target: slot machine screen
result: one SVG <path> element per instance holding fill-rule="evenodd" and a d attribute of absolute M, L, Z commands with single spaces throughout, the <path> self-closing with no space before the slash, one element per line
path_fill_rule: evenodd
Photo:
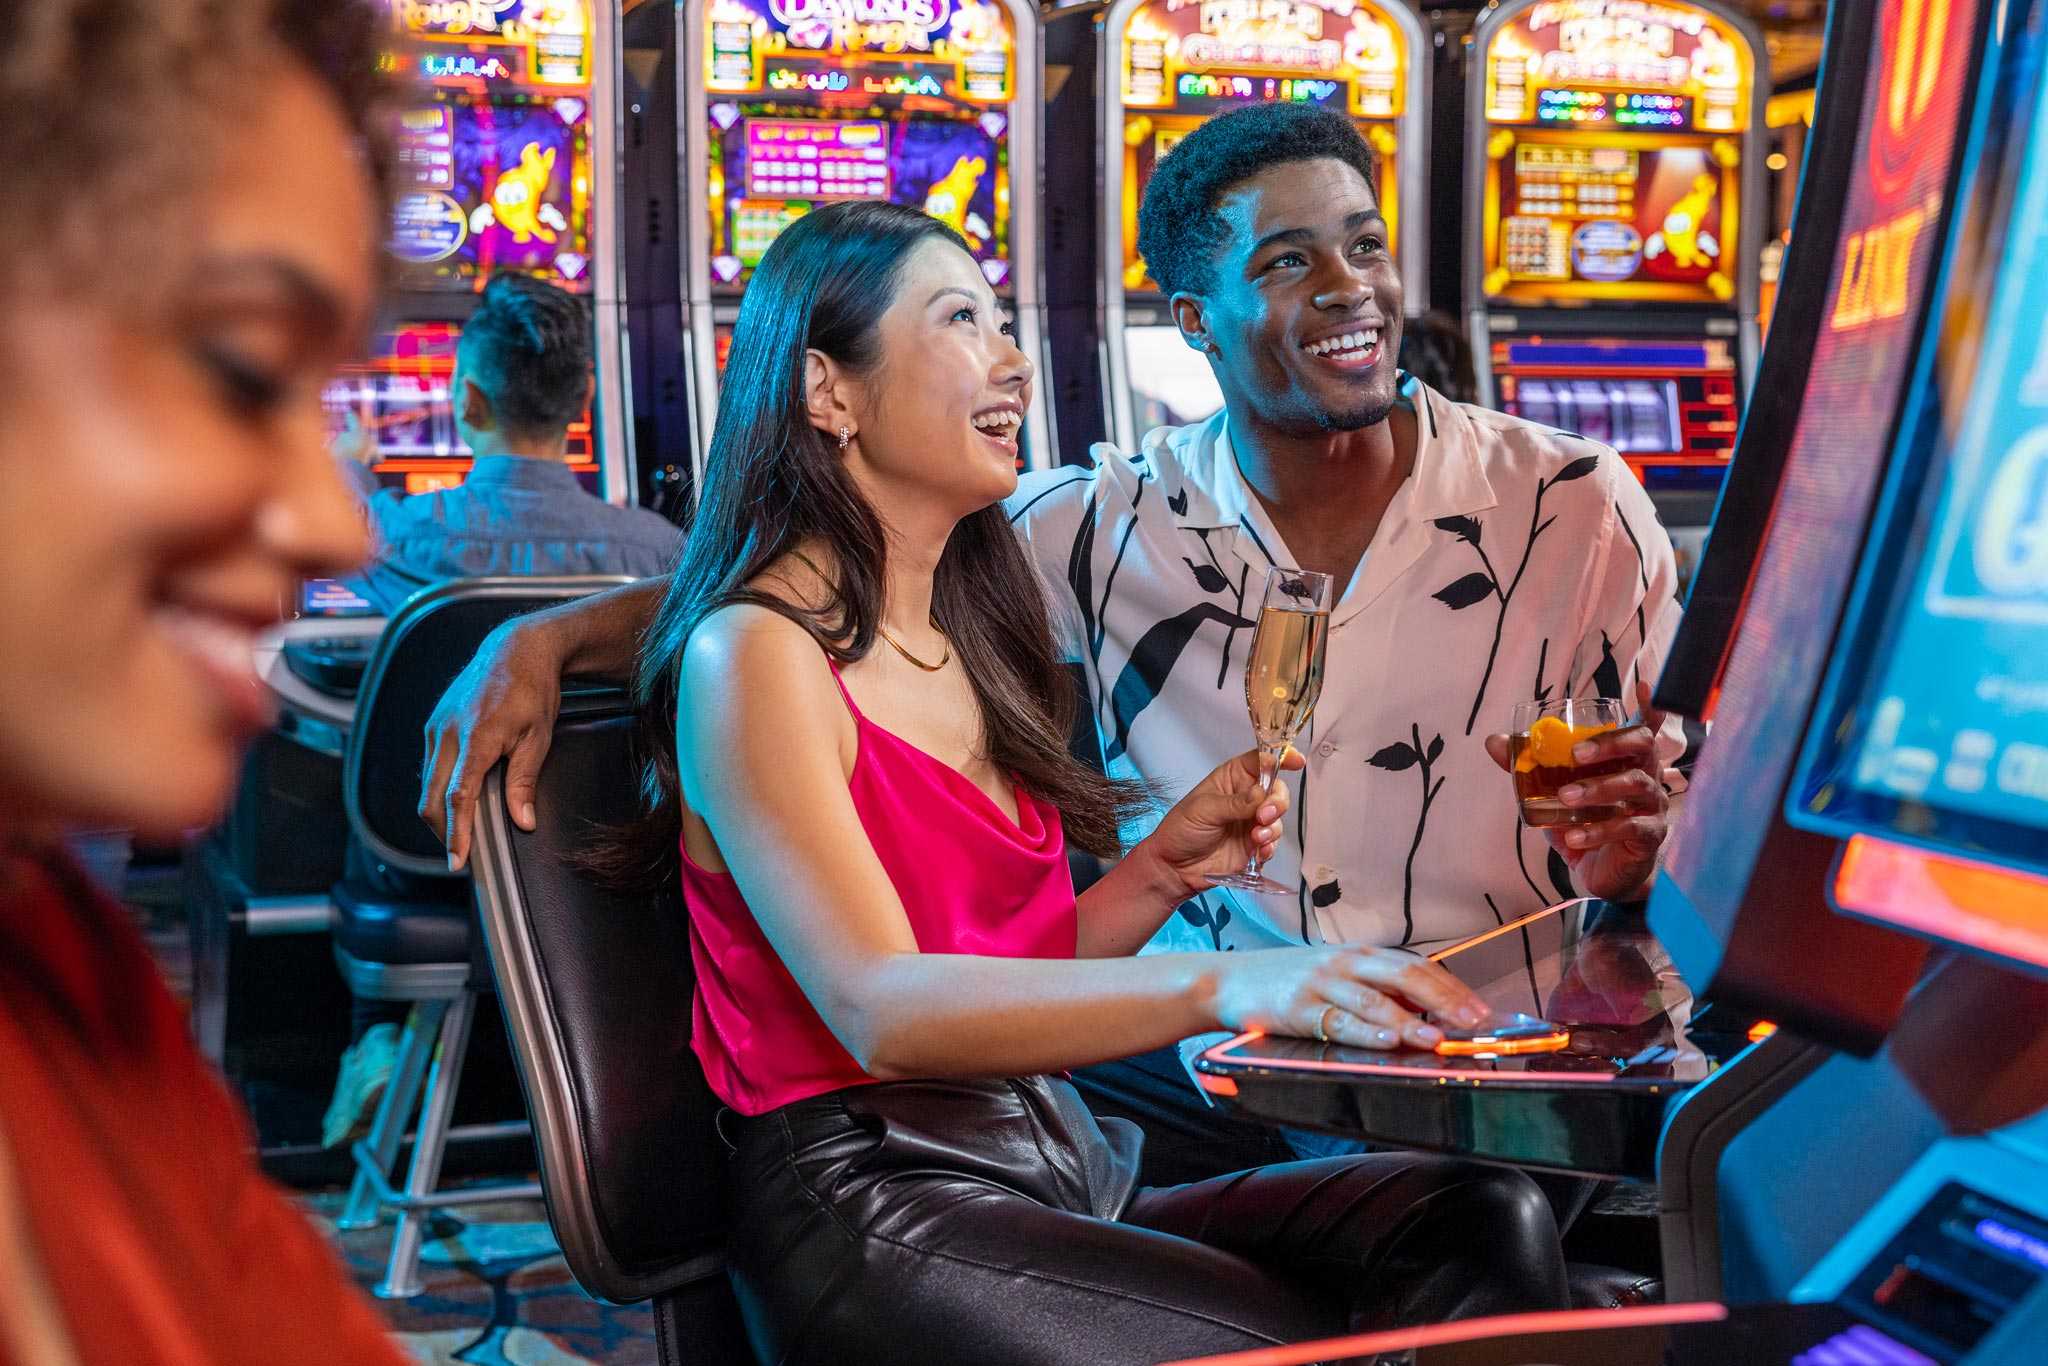
<path fill-rule="evenodd" d="M 476 289 L 493 272 L 509 270 L 535 274 L 576 293 L 590 289 L 590 202 L 591 174 L 588 100 L 579 95 L 536 96 L 438 91 L 436 100 L 398 115 L 397 158 L 406 185 L 394 205 L 388 249 L 399 264 L 400 284 L 412 288 Z"/>
<path fill-rule="evenodd" d="M 1734 297 L 1733 267 L 1723 267 L 1738 243 L 1740 152 L 1734 139 L 1666 141 L 1650 134 L 1532 131 L 1495 133 L 1493 145 L 1512 139 L 1493 156 L 1486 191 L 1485 290 L 1492 301 L 1537 304 L 1565 299 L 1723 304 Z"/>
<path fill-rule="evenodd" d="M 781 230 L 816 206 L 847 200 L 887 201 L 919 209 L 960 232 L 993 288 L 1004 293 L 1012 267 L 1008 105 L 1013 93 L 1015 40 L 1008 10 L 976 0 L 880 0 L 861 6 L 857 23 L 823 0 L 717 0 L 706 7 L 705 48 L 712 281 L 723 292 L 738 293 Z"/>
<path fill-rule="evenodd" d="M 345 583 L 333 579 L 317 578 L 302 581 L 297 614 L 303 618 L 341 619 L 379 616 L 379 608 Z"/>
<path fill-rule="evenodd" d="M 1494 338 L 1491 357 L 1502 411 L 1611 445 L 1626 458 L 1653 491 L 1696 479 L 1717 487 L 1738 428 L 1734 353 L 1725 338 L 1627 336 L 1532 335 Z M 1692 465 L 1671 463 L 1679 457 L 1698 462 Z"/>
<path fill-rule="evenodd" d="M 338 437 L 351 423 L 375 442 L 377 454 L 371 468 L 383 485 L 414 495 L 456 486 L 471 466 L 471 452 L 456 430 L 449 394 L 460 324 L 431 322 L 400 325 L 376 339 L 370 361 L 349 367 L 326 386 L 322 396 L 330 437 Z M 595 490 L 597 462 L 589 412 L 569 428 L 565 458 L 587 488 Z"/>
<path fill-rule="evenodd" d="M 1668 379 L 1624 379 L 1609 377 L 1597 379 L 1522 379 L 1507 410 L 1532 422 L 1577 434 L 1611 446 L 1624 455 L 1640 451 L 1666 451 L 1678 447 L 1678 397 L 1676 381 Z"/>
<path fill-rule="evenodd" d="M 1995 219 L 2005 228 L 1979 260 L 1951 270 L 1937 315 L 1949 321 L 1930 397 L 1905 428 L 1826 697 L 1809 736 L 1792 818 L 1834 834 L 1873 833 L 1886 839 L 2037 871 L 2048 870 L 2048 347 L 2040 321 L 2048 310 L 2048 83 L 2037 82 L 2022 104 Z M 2048 898 L 2035 907 L 2040 963 L 2048 966 Z"/>
<path fill-rule="evenodd" d="M 1742 215 L 1753 208 L 1741 202 L 1743 137 L 1751 123 L 1756 64 L 1748 41 L 1721 16 L 1682 4 L 1646 6 L 1631 0 L 1546 0 L 1519 11 L 1486 41 L 1482 105 L 1484 128 L 1480 258 L 1481 291 L 1489 302 L 1530 305 L 1648 302 L 1721 306 L 1735 300 Z"/>
<path fill-rule="evenodd" d="M 1869 511 L 1911 380 L 1941 243 L 1980 53 L 1979 6 L 1965 1 L 1930 10 L 1912 0 L 1885 0 L 1878 17 L 1877 59 L 1871 65 L 1824 315 L 1771 524 L 1724 678 L 1712 736 L 1704 747 L 1663 875 L 1697 906 L 1734 906 L 1745 894 L 1765 840 L 1774 826 L 1801 735 L 1833 643 L 1834 628 L 1864 541 Z"/>

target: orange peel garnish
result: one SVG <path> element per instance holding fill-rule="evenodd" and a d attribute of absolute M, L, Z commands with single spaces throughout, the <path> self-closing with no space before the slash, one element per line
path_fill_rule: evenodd
<path fill-rule="evenodd" d="M 1572 751 L 1577 743 L 1617 728 L 1609 724 L 1574 726 L 1557 717 L 1545 715 L 1534 722 L 1520 745 L 1515 764 L 1516 772 L 1527 773 L 1538 767 L 1570 768 L 1574 766 Z"/>

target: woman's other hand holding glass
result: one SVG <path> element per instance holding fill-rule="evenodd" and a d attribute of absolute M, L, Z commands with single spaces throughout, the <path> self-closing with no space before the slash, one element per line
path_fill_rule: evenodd
<path fill-rule="evenodd" d="M 1169 811 L 1155 831 L 1135 848 L 1131 857 L 1147 857 L 1157 865 L 1161 884 L 1175 904 L 1214 886 L 1216 877 L 1243 869 L 1249 860 L 1262 865 L 1276 850 L 1291 799 L 1287 786 L 1277 781 L 1266 783 L 1260 750 L 1251 749 L 1219 766 Z M 1299 752 L 1288 746 L 1279 764 L 1280 771 L 1300 770 L 1307 762 Z"/>

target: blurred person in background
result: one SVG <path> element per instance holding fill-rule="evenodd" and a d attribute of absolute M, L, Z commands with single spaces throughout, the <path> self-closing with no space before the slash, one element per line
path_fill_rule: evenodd
<path fill-rule="evenodd" d="M 352 428 L 338 444 L 344 473 L 363 501 L 371 528 L 372 558 L 346 582 L 387 616 L 421 589 L 459 578 L 508 575 L 622 575 L 640 578 L 667 572 L 681 538 L 668 520 L 643 508 L 614 506 L 585 490 L 567 463 L 571 426 L 589 410 L 595 389 L 590 317 L 584 303 L 549 283 L 524 275 L 500 274 L 484 288 L 480 306 L 463 325 L 449 392 L 456 430 L 476 462 L 460 486 L 412 496 L 379 486 L 369 467 L 379 453 L 369 434 Z M 322 1142 L 331 1148 L 366 1134 L 395 1067 L 406 1005 L 360 999 L 354 1003 L 350 1046 L 339 1063 L 335 1090 L 323 1120 Z M 386 886 L 388 876 L 367 857 L 353 854 L 358 876 L 372 885 Z"/>
<path fill-rule="evenodd" d="M 395 1349 L 315 1231 L 253 1165 L 248 1125 L 190 1041 L 184 1019 L 130 923 L 65 850 L 63 830 L 118 828 L 163 841 L 214 821 L 231 794 L 241 745 L 267 725 L 266 695 L 252 668 L 251 638 L 278 618 L 298 579 L 347 570 L 365 551 L 363 526 L 325 448 L 319 391 L 335 366 L 358 352 L 374 310 L 381 214 L 376 174 L 375 16 L 346 0 L 7 0 L 0 66 L 0 226 L 10 243 L 0 340 L 0 748 L 0 1361 L 9 1364 L 397 1363 Z"/>
<path fill-rule="evenodd" d="M 585 490 L 567 465 L 570 427 L 587 413 L 595 391 L 590 318 L 585 306 L 571 294 L 536 278 L 505 273 L 492 278 L 460 335 L 450 390 L 455 429 L 476 462 L 459 487 L 411 496 L 379 486 L 367 467 L 377 450 L 365 432 L 344 436 L 345 474 L 359 491 L 371 519 L 372 560 L 348 582 L 388 615 L 415 592 L 446 580 L 489 575 L 624 575 L 646 577 L 667 572 L 680 538 L 669 521 L 641 507 L 616 507 Z"/>
<path fill-rule="evenodd" d="M 1400 341 L 1399 368 L 1456 403 L 1477 403 L 1478 397 L 1473 357 L 1469 342 L 1455 318 L 1441 310 L 1431 310 L 1406 322 Z"/>

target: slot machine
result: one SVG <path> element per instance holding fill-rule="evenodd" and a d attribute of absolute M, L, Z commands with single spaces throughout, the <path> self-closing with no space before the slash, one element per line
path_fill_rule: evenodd
<path fill-rule="evenodd" d="M 1633 0 L 1516 0 L 1488 13 L 1475 30 L 1467 116 L 1465 299 L 1482 403 L 1614 446 L 1643 480 L 1668 527 L 1705 527 L 1733 451 L 1744 400 L 1759 359 L 1758 304 L 1764 196 L 1766 60 L 1762 40 L 1747 20 L 1713 3 L 1640 4 Z"/>
<path fill-rule="evenodd" d="M 1744 587 L 1685 621 L 1658 703 L 1714 722 L 1659 873 L 1646 921 L 1696 994 L 1766 1022 L 1661 1119 L 1656 1160 L 1665 1305 L 1530 1316 L 1339 1340 L 1261 1355 L 1274 1366 L 1413 1349 L 1413 1366 L 1595 1366 L 1660 1360 L 1674 1366 L 2034 1366 L 2048 1344 L 2048 663 L 2048 349 L 2039 323 L 2048 285 L 2048 35 L 2041 0 L 1957 0 L 1946 6 L 1884 0 L 1831 11 L 1814 138 L 1842 150 L 1808 172 L 1789 250 L 1785 328 L 1807 320 L 1808 336 L 1772 340 L 1701 578 Z"/>
<path fill-rule="evenodd" d="M 689 0 L 677 9 L 683 30 L 679 118 L 687 186 L 702 187 L 703 203 L 690 214 L 685 266 L 685 325 L 695 392 L 715 395 L 742 296 L 756 265 L 784 226 L 823 203 L 882 199 L 922 210 L 948 223 L 966 239 L 994 293 L 1016 320 L 1018 343 L 1041 374 L 1022 434 L 1021 464 L 1031 468 L 1049 461 L 1054 442 L 1046 389 L 1037 166 L 1041 109 L 1038 19 L 1020 0 Z M 716 404 L 695 403 L 697 473 L 708 450 Z"/>
<path fill-rule="evenodd" d="M 1138 205 L 1155 166 L 1187 132 L 1214 115 L 1253 103 L 1281 101 L 1319 105 L 1352 116 L 1376 157 L 1378 189 L 1399 264 L 1408 315 L 1427 309 L 1428 46 L 1422 21 L 1402 0 L 1209 0 L 1116 0 L 1104 10 L 1054 14 L 1048 42 L 1064 50 L 1084 46 L 1051 117 L 1064 131 L 1055 138 L 1068 165 L 1046 169 L 1054 214 L 1093 202 L 1096 222 L 1087 225 L 1089 241 L 1048 247 L 1054 277 L 1095 292 L 1066 329 L 1059 357 L 1076 373 L 1099 373 L 1103 396 L 1090 432 L 1134 451 L 1144 432 L 1161 425 L 1200 421 L 1223 404 L 1206 359 L 1185 346 L 1137 249 Z M 1098 165 L 1080 166 L 1078 145 L 1098 146 Z"/>
<path fill-rule="evenodd" d="M 2048 91 L 2042 6 L 1877 4 L 1860 127 L 1850 159 L 1838 239 L 1792 429 L 1746 433 L 1731 482 L 1767 485 L 1708 546 L 1718 600 L 1688 622 L 1662 694 L 1714 722 L 1649 918 L 1694 979 L 1783 1021 L 1788 1035 L 1759 1049 L 1775 1076 L 1710 1079 L 1676 1116 L 1660 1159 L 1671 1289 L 1738 1302 L 1783 1299 L 1846 1313 L 1855 1350 L 1888 1359 L 1983 1365 L 2037 1361 L 2048 1336 L 2048 776 L 2048 467 L 2040 315 L 2048 237 Z M 1745 469 L 1751 441 L 1784 453 Z"/>
<path fill-rule="evenodd" d="M 394 292 L 367 362 L 344 369 L 324 395 L 331 424 L 338 430 L 350 416 L 378 445 L 373 471 L 385 486 L 416 494 L 458 484 L 470 468 L 469 453 L 455 432 L 448 388 L 461 325 L 492 273 L 527 272 L 590 300 L 598 388 L 593 410 L 570 430 L 569 462 L 586 488 L 617 504 L 633 499 L 615 216 L 617 8 L 587 0 L 475 0 L 460 5 L 391 0 L 388 59 L 423 96 L 396 115 L 397 194 L 385 247 L 394 266 Z"/>

